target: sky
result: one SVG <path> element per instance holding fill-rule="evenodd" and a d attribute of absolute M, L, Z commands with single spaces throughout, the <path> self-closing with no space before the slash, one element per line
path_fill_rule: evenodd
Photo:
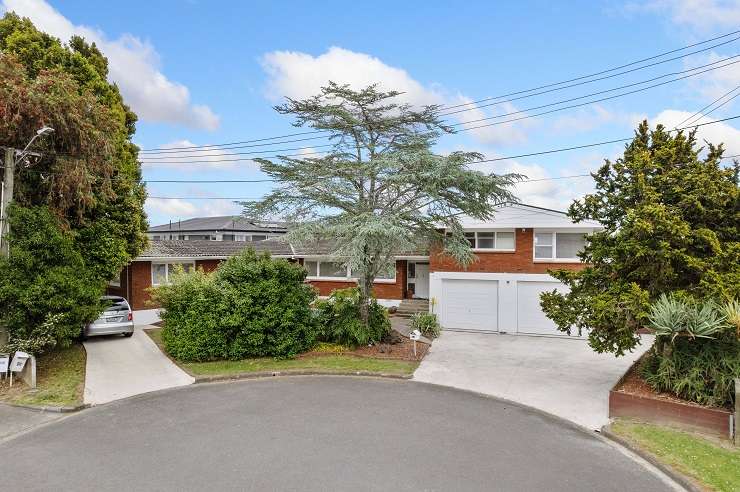
<path fill-rule="evenodd" d="M 653 0 L 629 2 L 603 1 L 435 2 L 256 2 L 191 0 L 107 2 L 88 1 L 0 0 L 0 13 L 10 10 L 29 18 L 40 28 L 65 42 L 75 33 L 95 42 L 109 60 L 111 82 L 118 84 L 125 100 L 139 116 L 134 142 L 143 149 L 210 145 L 267 138 L 299 132 L 288 117 L 277 114 L 272 107 L 288 97 L 301 98 L 313 95 L 330 80 L 359 88 L 374 83 L 405 92 L 400 98 L 414 105 L 439 104 L 467 110 L 445 116 L 447 121 L 469 130 L 441 137 L 434 150 L 443 153 L 459 150 L 479 151 L 489 159 L 514 156 L 629 137 L 642 119 L 671 128 L 719 98 L 711 115 L 697 115 L 693 123 L 707 123 L 740 114 L 740 68 L 739 59 L 723 60 L 740 54 L 738 34 L 604 74 L 605 80 L 579 79 L 583 84 L 539 94 L 527 92 L 501 99 L 501 95 L 519 92 L 607 70 L 740 30 L 740 0 Z M 477 169 L 494 173 L 517 172 L 529 177 L 514 190 L 521 202 L 561 210 L 592 189 L 591 177 L 570 177 L 596 170 L 605 160 L 620 156 L 624 144 L 616 143 L 577 150 L 477 164 Z M 175 160 L 167 154 L 142 153 L 144 180 L 251 180 L 264 178 L 257 164 L 245 158 L 257 152 L 308 153 L 321 151 L 322 139 L 290 143 L 283 139 L 255 148 L 180 152 Z M 239 214 L 240 207 L 228 198 L 257 198 L 269 191 L 270 183 L 148 183 L 147 211 L 151 225 L 197 216 Z M 699 127 L 699 139 L 725 144 L 727 155 L 740 154 L 740 123 L 739 119 Z M 594 100 L 640 89 L 644 90 L 603 101 Z M 494 102 L 461 105 L 486 98 Z M 647 87 L 681 77 L 685 78 L 651 88 Z M 644 69 L 646 64 L 677 57 Z M 478 123 L 464 122 L 495 117 Z"/>

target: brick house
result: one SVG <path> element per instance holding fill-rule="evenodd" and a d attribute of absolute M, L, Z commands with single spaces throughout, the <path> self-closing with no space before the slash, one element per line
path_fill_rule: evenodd
<path fill-rule="evenodd" d="M 565 287 L 547 273 L 551 269 L 578 269 L 584 267 L 577 255 L 584 245 L 586 235 L 600 228 L 596 222 L 574 223 L 562 212 L 521 204 L 500 206 L 491 222 L 463 219 L 462 223 L 477 259 L 465 269 L 432 246 L 429 251 L 422 250 L 400 253 L 395 257 L 395 267 L 375 280 L 374 293 L 384 305 L 398 305 L 404 299 L 418 298 L 430 300 L 430 309 L 437 313 L 444 328 L 477 331 L 561 335 L 539 307 L 539 293 Z M 109 293 L 126 296 L 134 309 L 146 309 L 148 298 L 147 288 L 167 282 L 174 265 L 181 264 L 185 269 L 198 268 L 208 271 L 215 269 L 220 262 L 248 247 L 304 265 L 308 272 L 307 281 L 317 288 L 319 295 L 326 297 L 332 290 L 356 285 L 348 267 L 330 260 L 328 244 L 320 244 L 301 249 L 275 238 L 248 243 L 226 240 L 152 240 L 147 250 L 122 271 L 120 279 L 109 287 Z"/>

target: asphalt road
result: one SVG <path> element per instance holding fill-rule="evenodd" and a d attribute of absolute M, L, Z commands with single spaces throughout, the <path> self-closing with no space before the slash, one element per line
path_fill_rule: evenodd
<path fill-rule="evenodd" d="M 568 425 L 517 406 L 465 392 L 408 381 L 329 377 L 297 377 L 193 386 L 140 396 L 90 409 L 3 443 L 0 475 L 4 490 L 435 490 L 659 491 L 672 490 L 667 483 L 608 443 Z"/>

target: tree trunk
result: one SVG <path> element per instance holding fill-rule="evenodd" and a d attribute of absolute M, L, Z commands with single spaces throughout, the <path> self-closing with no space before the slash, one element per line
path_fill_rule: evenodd
<path fill-rule="evenodd" d="M 369 304 L 372 293 L 372 281 L 366 276 L 364 275 L 358 278 L 359 301 L 360 319 L 367 328 L 369 325 Z"/>

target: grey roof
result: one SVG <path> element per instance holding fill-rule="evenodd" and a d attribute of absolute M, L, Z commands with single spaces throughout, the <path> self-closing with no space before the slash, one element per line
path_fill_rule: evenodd
<path fill-rule="evenodd" d="M 268 240 L 251 242 L 237 241 L 175 240 L 168 240 L 164 241 L 150 241 L 148 247 L 137 259 L 141 260 L 165 258 L 224 258 L 235 255 L 248 248 L 252 248 L 258 252 L 266 251 L 273 255 L 280 256 L 292 256 L 292 250 L 289 244 L 276 240 Z"/>
<path fill-rule="evenodd" d="M 136 260 L 142 260 L 176 258 L 225 258 L 238 254 L 245 249 L 252 248 L 258 252 L 266 251 L 275 256 L 303 257 L 308 256 L 322 256 L 329 255 L 332 251 L 332 242 L 327 240 L 300 247 L 295 247 L 279 238 L 273 238 L 265 240 L 252 242 L 236 241 L 179 240 L 150 241 L 148 247 Z M 399 251 L 396 256 L 427 256 L 429 251 L 421 247 L 414 251 Z"/>
<path fill-rule="evenodd" d="M 299 245 L 292 245 L 296 256 L 321 256 L 331 254 L 334 249 L 333 246 L 334 242 L 330 240 L 324 240 L 316 242 Z M 395 252 L 396 256 L 428 256 L 428 248 L 422 247 L 418 247 L 410 250 Z"/>
<path fill-rule="evenodd" d="M 214 231 L 229 231 L 248 232 L 252 231 L 263 232 L 285 232 L 286 228 L 285 223 L 279 222 L 261 222 L 247 219 L 241 216 L 217 216 L 215 217 L 203 217 L 174 221 L 170 223 L 150 227 L 148 232 L 181 232 Z"/>

